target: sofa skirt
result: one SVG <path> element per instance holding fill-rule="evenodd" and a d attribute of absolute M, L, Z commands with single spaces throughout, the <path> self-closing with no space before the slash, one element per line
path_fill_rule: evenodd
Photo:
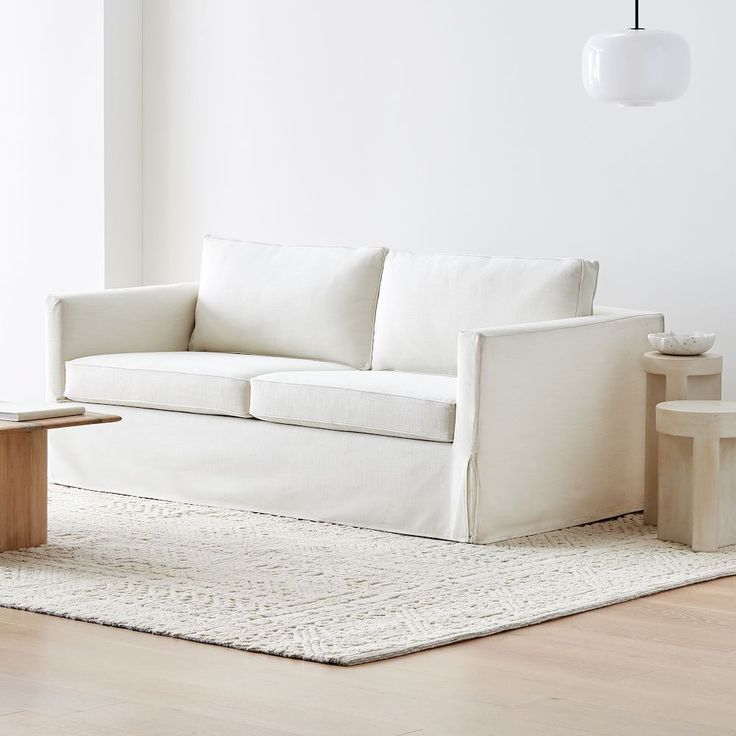
<path fill-rule="evenodd" d="M 89 489 L 232 508 L 451 540 L 466 541 L 466 527 L 456 528 L 456 510 L 451 497 L 453 451 L 451 444 L 279 424 L 259 420 L 103 405 L 87 405 L 87 410 L 122 415 L 120 423 L 72 428 L 49 433 L 49 469 L 52 482 Z"/>

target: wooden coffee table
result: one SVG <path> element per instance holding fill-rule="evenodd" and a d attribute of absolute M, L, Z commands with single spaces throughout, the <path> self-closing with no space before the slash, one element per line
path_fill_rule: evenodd
<path fill-rule="evenodd" d="M 0 552 L 44 545 L 47 541 L 47 492 L 48 486 L 47 463 L 47 430 L 121 421 L 120 416 L 86 412 L 82 415 L 22 422 L 0 421 Z"/>

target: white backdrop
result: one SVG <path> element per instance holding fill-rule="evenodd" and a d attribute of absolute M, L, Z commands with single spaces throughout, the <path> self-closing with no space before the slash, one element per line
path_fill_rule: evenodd
<path fill-rule="evenodd" d="M 682 100 L 651 109 L 621 109 L 588 100 L 580 81 L 580 52 L 588 34 L 632 25 L 630 3 L 617 0 L 568 0 L 564 2 L 475 0 L 145 0 L 144 17 L 144 279 L 148 282 L 196 279 L 202 234 L 301 243 L 383 244 L 404 249 L 514 255 L 582 256 L 601 259 L 599 303 L 664 310 L 670 327 L 718 331 L 717 346 L 736 362 L 734 247 L 736 240 L 736 69 L 729 46 L 736 13 L 734 0 L 646 0 L 642 5 L 642 24 L 683 32 L 691 44 L 694 74 L 691 89 Z M 727 391 L 736 395 L 736 371 L 728 372 Z"/>
<path fill-rule="evenodd" d="M 2 355 L 0 362 L 0 399 L 42 395 L 44 367 L 44 300 L 47 293 L 59 288 L 72 291 L 104 287 L 104 252 L 102 246 L 104 224 L 103 189 L 103 112 L 100 104 L 103 92 L 102 65 L 102 8 L 87 0 L 71 0 L 63 10 L 51 0 L 26 2 L 0 1 L 0 215 L 0 335 Z"/>
<path fill-rule="evenodd" d="M 138 0 L 0 0 L 0 353 L 0 399 L 42 398 L 44 393 L 44 302 L 47 294 L 141 284 L 141 7 Z"/>
<path fill-rule="evenodd" d="M 405 249 L 515 255 L 578 255 L 601 260 L 599 303 L 664 310 L 671 327 L 714 330 L 727 360 L 726 394 L 736 398 L 736 345 L 734 272 L 736 153 L 736 69 L 728 44 L 736 19 L 734 0 L 646 0 L 642 5 L 643 24 L 684 32 L 693 51 L 693 84 L 684 99 L 652 109 L 621 109 L 589 101 L 580 83 L 580 51 L 588 34 L 629 25 L 631 8 L 622 0 L 517 1 L 459 0 L 144 0 L 127 0 L 0 0 L 0 273 L 1 398 L 41 392 L 43 372 L 43 298 L 49 292 L 196 279 L 203 233 L 295 243 L 383 244 Z"/>

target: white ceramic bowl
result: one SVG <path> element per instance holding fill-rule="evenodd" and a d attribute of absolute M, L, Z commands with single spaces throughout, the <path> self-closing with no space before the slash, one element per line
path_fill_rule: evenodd
<path fill-rule="evenodd" d="M 687 356 L 699 355 L 709 350 L 713 345 L 716 337 L 714 333 L 691 332 L 678 334 L 670 332 L 654 333 L 648 335 L 649 342 L 653 348 L 663 354 Z"/>

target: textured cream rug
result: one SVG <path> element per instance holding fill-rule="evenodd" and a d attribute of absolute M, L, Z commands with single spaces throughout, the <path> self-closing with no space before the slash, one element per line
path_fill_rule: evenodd
<path fill-rule="evenodd" d="M 736 573 L 736 546 L 714 554 L 697 554 L 682 546 L 658 541 L 652 529 L 642 525 L 640 515 L 484 546 L 465 545 L 238 511 L 152 500 L 52 486 L 50 490 L 50 533 L 48 546 L 25 551 L 0 553 L 0 605 L 278 655 L 339 664 L 357 664 L 507 630 L 693 583 Z"/>

